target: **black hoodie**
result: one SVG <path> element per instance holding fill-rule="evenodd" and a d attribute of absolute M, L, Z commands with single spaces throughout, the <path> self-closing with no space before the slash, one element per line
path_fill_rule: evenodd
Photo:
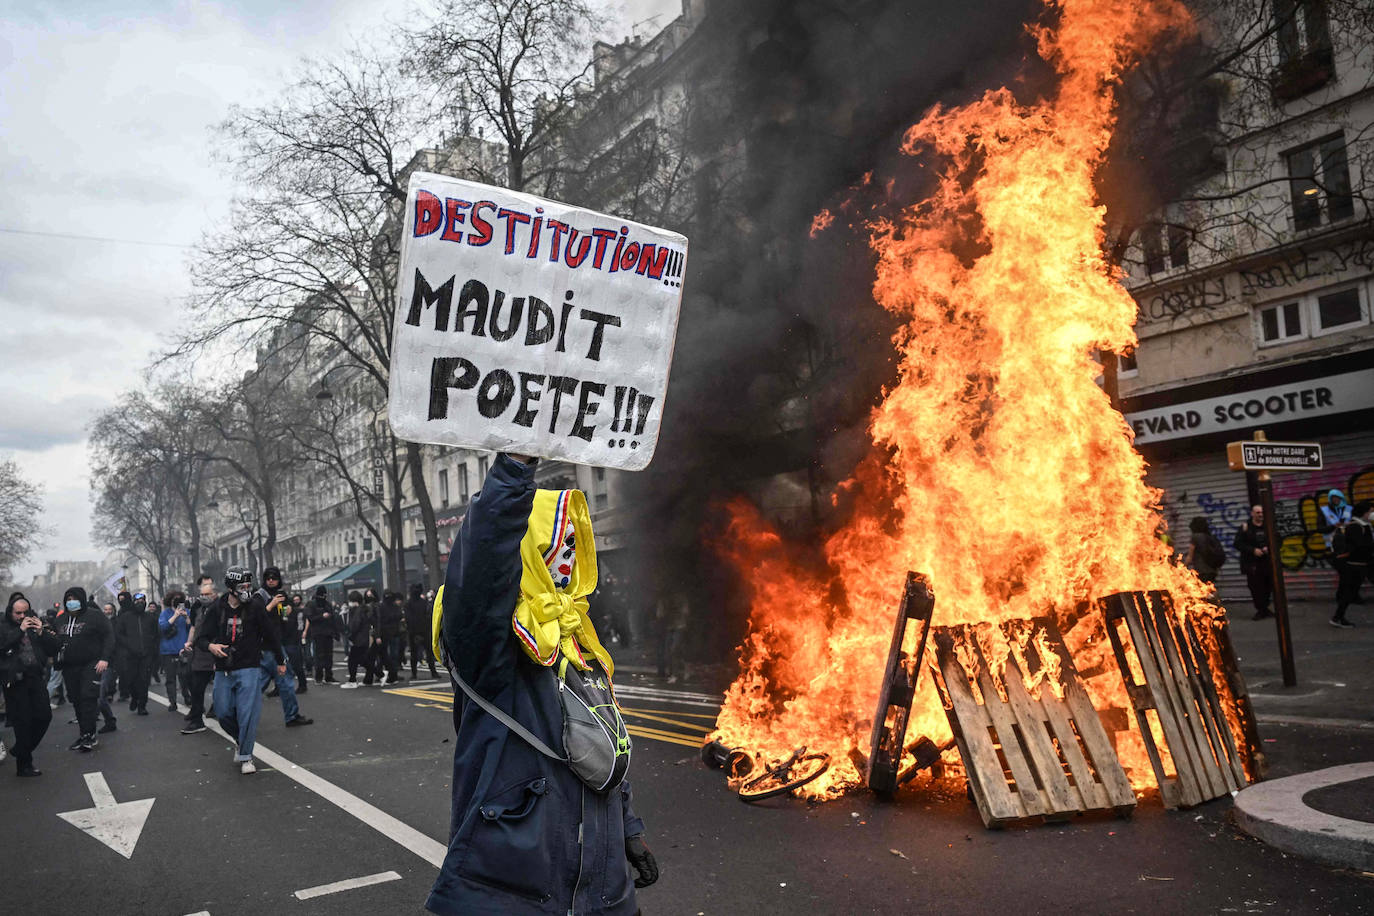
<path fill-rule="evenodd" d="M 432 606 L 423 599 L 420 585 L 416 584 L 411 587 L 409 597 L 405 605 L 405 611 L 407 630 L 411 636 L 429 634 L 432 623 Z"/>
<path fill-rule="evenodd" d="M 48 660 L 56 655 L 59 649 L 58 639 L 49 629 L 35 633 L 26 631 L 12 620 L 11 611 L 17 600 L 29 601 L 22 592 L 15 591 L 10 597 L 0 624 L 0 682 L 7 685 L 22 677 L 40 678 Z M 30 613 L 34 612 L 30 602 Z"/>
<path fill-rule="evenodd" d="M 228 645 L 229 659 L 214 658 L 216 670 L 236 670 L 257 667 L 261 664 L 263 650 L 272 650 L 279 661 L 284 658 L 277 630 L 259 598 L 255 594 L 235 608 L 228 604 L 228 594 L 220 597 L 201 617 L 197 627 L 195 647 L 207 652 L 211 644 Z"/>
<path fill-rule="evenodd" d="M 119 596 L 120 607 L 115 616 L 113 627 L 117 650 L 128 655 L 155 656 L 159 654 L 160 638 L 157 616 L 146 610 L 146 601 L 141 609 L 129 594 L 121 592 Z"/>
<path fill-rule="evenodd" d="M 58 635 L 61 645 L 58 664 L 62 669 L 73 668 L 101 661 L 109 662 L 114 652 L 114 636 L 112 626 L 102 610 L 89 602 L 85 590 L 80 587 L 72 587 L 65 592 L 63 598 L 64 610 L 67 601 L 74 599 L 82 603 L 79 611 L 64 611 L 58 622 Z"/>

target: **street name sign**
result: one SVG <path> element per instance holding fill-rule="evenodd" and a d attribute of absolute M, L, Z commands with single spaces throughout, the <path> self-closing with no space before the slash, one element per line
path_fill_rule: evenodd
<path fill-rule="evenodd" d="M 1228 443 L 1227 452 L 1229 467 L 1234 470 L 1300 471 L 1320 470 L 1324 467 L 1321 444 L 1265 441 L 1240 441 Z"/>
<path fill-rule="evenodd" d="M 391 363 L 388 417 L 397 436 L 412 441 L 509 452 L 626 470 L 641 470 L 649 464 L 658 440 L 676 334 L 688 243 L 680 234 L 523 193 L 420 171 L 411 176 L 404 218 Z"/>

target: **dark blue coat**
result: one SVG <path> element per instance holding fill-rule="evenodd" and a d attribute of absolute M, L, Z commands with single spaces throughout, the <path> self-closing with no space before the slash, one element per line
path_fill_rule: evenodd
<path fill-rule="evenodd" d="M 540 754 L 455 689 L 454 722 L 456 733 L 451 830 L 446 859 L 425 906 L 434 913 L 467 916 L 518 914 L 635 914 L 637 906 L 631 872 L 624 851 L 624 838 L 644 833 L 643 823 L 633 814 L 629 782 L 603 796 L 585 787 L 565 765 Z M 499 454 L 467 512 L 447 568 L 441 633 L 451 662 L 467 683 L 554 749 L 561 748 L 561 711 L 553 671 L 531 662 L 515 641 L 511 621 L 522 579 L 519 549 L 534 499 L 533 467 Z"/>

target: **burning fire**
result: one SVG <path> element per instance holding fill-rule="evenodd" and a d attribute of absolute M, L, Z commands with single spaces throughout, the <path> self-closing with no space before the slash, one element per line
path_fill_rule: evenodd
<path fill-rule="evenodd" d="M 780 760 L 801 745 L 833 755 L 830 771 L 801 791 L 814 798 L 832 797 L 863 781 L 850 750 L 865 753 L 904 575 L 911 569 L 928 575 L 936 598 L 934 625 L 1004 621 L 1054 614 L 1097 710 L 1130 708 L 1094 598 L 1122 590 L 1169 589 L 1180 608 L 1195 607 L 1210 592 L 1156 540 L 1158 494 L 1143 483 L 1145 464 L 1133 448 L 1130 431 L 1097 382 L 1096 348 L 1119 352 L 1134 344 L 1135 304 L 1102 254 L 1103 209 L 1095 199 L 1093 179 L 1112 133 L 1114 86 L 1133 55 L 1189 21 L 1177 0 L 1049 0 L 1048 24 L 1034 29 L 1040 53 L 1060 74 L 1056 94 L 1028 105 L 1001 88 L 962 108 L 934 108 L 908 131 L 903 150 L 934 155 L 940 166 L 935 194 L 872 228 L 877 255 L 876 300 L 905 321 L 893 340 L 901 355 L 899 380 L 872 414 L 874 454 L 845 486 L 858 500 L 855 514 L 824 546 L 824 563 L 801 557 L 745 503 L 736 504 L 721 547 L 752 586 L 751 628 L 741 650 L 741 672 L 727 693 L 714 737 L 766 760 Z M 951 734 L 930 670 L 922 672 L 907 734 L 945 743 Z M 1137 789 L 1154 782 L 1138 732 L 1116 735 L 1121 760 Z M 1056 671 L 1037 675 L 1059 692 Z"/>

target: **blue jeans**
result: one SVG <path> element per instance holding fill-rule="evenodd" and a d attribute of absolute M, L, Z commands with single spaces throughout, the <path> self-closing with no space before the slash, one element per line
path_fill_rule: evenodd
<path fill-rule="evenodd" d="M 226 733 L 237 742 L 238 746 L 234 761 L 241 762 L 251 760 L 263 700 L 261 670 L 256 668 L 245 668 L 236 670 L 216 672 L 213 689 L 213 702 L 217 720 Z"/>
<path fill-rule="evenodd" d="M 263 650 L 260 670 L 262 674 L 259 690 L 265 688 L 268 682 L 275 680 L 282 706 L 285 721 L 289 722 L 300 714 L 292 672 L 289 665 L 285 674 L 277 674 L 278 662 L 275 653 L 269 650 Z"/>
<path fill-rule="evenodd" d="M 59 698 L 65 699 L 62 671 L 54 663 L 48 680 L 47 687 L 50 699 Z"/>

